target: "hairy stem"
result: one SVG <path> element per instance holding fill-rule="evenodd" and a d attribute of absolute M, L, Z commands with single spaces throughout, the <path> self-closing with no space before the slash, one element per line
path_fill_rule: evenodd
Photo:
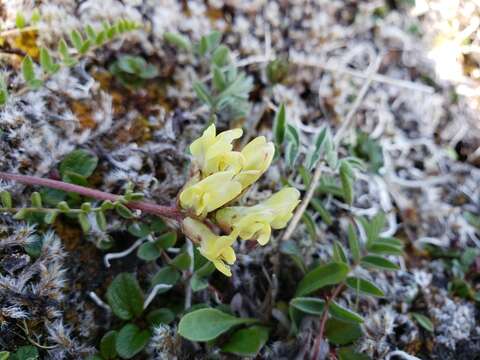
<path fill-rule="evenodd" d="M 76 193 L 83 196 L 105 201 L 106 200 L 114 202 L 122 198 L 121 196 L 82 186 L 55 180 L 36 177 L 34 176 L 20 175 L 0 172 L 0 179 L 13 181 L 24 184 L 42 186 L 64 191 Z M 183 214 L 176 207 L 162 206 L 153 203 L 142 201 L 132 201 L 125 204 L 128 208 L 141 211 L 150 214 L 162 217 L 170 218 L 179 221 L 183 218 Z"/>

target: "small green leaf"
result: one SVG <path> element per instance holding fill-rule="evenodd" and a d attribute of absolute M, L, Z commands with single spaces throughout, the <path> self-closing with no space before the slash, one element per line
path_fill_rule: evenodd
<path fill-rule="evenodd" d="M 310 297 L 297 297 L 290 300 L 290 305 L 297 309 L 309 314 L 316 315 L 322 315 L 325 307 L 325 301 L 321 299 Z"/>
<path fill-rule="evenodd" d="M 399 239 L 394 237 L 380 237 L 374 242 L 377 243 L 388 244 L 392 246 L 394 246 L 401 250 L 402 250 L 404 246 L 403 242 Z"/>
<path fill-rule="evenodd" d="M 107 227 L 107 222 L 106 217 L 104 212 L 100 210 L 101 211 L 97 211 L 95 215 L 98 228 L 102 231 L 106 231 Z"/>
<path fill-rule="evenodd" d="M 305 188 L 308 188 L 310 185 L 312 178 L 312 176 L 310 172 L 302 165 L 298 167 L 298 172 L 301 178 L 302 178 L 302 182 L 305 186 Z"/>
<path fill-rule="evenodd" d="M 185 250 L 178 255 L 174 258 L 170 264 L 174 266 L 180 270 L 186 270 L 190 267 L 191 259 L 189 255 Z"/>
<path fill-rule="evenodd" d="M 155 241 L 156 244 L 160 247 L 164 249 L 168 249 L 174 246 L 177 240 L 177 233 L 172 231 L 173 232 L 168 232 L 162 235 L 157 239 Z"/>
<path fill-rule="evenodd" d="M 21 209 L 12 217 L 16 220 L 24 220 L 31 212 L 25 209 Z"/>
<path fill-rule="evenodd" d="M 332 138 L 327 137 L 324 141 L 324 146 L 325 158 L 328 164 L 331 168 L 336 169 L 338 164 L 338 153 Z"/>
<path fill-rule="evenodd" d="M 215 267 L 212 262 L 208 261 L 204 262 L 203 264 L 200 262 L 196 261 L 195 267 L 198 269 L 195 271 L 195 275 L 197 275 L 202 278 L 205 277 L 209 276 L 215 271 Z M 197 257 L 196 253 L 194 252 L 195 257 Z"/>
<path fill-rule="evenodd" d="M 117 213 L 117 214 L 126 219 L 130 219 L 133 218 L 133 214 L 131 210 L 127 207 L 124 205 L 120 203 L 116 203 L 115 206 L 115 210 Z"/>
<path fill-rule="evenodd" d="M 17 12 L 15 20 L 15 24 L 16 28 L 21 29 L 23 29 L 25 26 L 26 28 L 26 21 L 25 17 L 22 12 Z"/>
<path fill-rule="evenodd" d="M 106 200 L 102 202 L 100 207 L 101 211 L 105 211 L 104 212 L 114 209 L 114 205 L 110 200 Z"/>
<path fill-rule="evenodd" d="M 12 206 L 12 197 L 9 191 L 3 191 L 1 192 L 0 193 L 0 197 L 3 207 L 7 208 L 11 208 Z"/>
<path fill-rule="evenodd" d="M 179 33 L 167 32 L 165 32 L 163 36 L 164 40 L 168 43 L 181 49 L 186 50 L 190 50 L 192 46 L 190 40 L 186 37 Z"/>
<path fill-rule="evenodd" d="M 68 171 L 67 171 L 63 174 L 62 179 L 63 181 L 69 183 L 84 186 L 88 186 L 88 182 L 87 178 L 74 172 Z M 77 194 L 73 195 L 76 196 L 76 195 Z M 70 193 L 73 194 L 75 193 Z"/>
<path fill-rule="evenodd" d="M 46 224 L 53 224 L 55 221 L 58 215 L 58 211 L 56 210 L 50 210 L 52 211 L 48 211 L 45 215 L 44 220 Z"/>
<path fill-rule="evenodd" d="M 137 256 L 141 259 L 145 261 L 153 261 L 160 257 L 161 255 L 159 247 L 153 242 L 148 241 L 144 243 L 137 249 Z"/>
<path fill-rule="evenodd" d="M 301 217 L 302 221 L 306 226 L 307 231 L 311 239 L 314 240 L 317 238 L 317 230 L 315 222 L 312 217 L 308 212 L 304 212 Z"/>
<path fill-rule="evenodd" d="M 66 213 L 70 211 L 70 208 L 67 202 L 66 201 L 62 201 L 57 204 L 57 208 L 62 212 Z"/>
<path fill-rule="evenodd" d="M 269 332 L 268 328 L 261 326 L 256 325 L 245 329 L 241 329 L 236 331 L 222 348 L 223 352 L 231 353 L 243 357 L 255 357 L 268 340 Z"/>
<path fill-rule="evenodd" d="M 295 296 L 303 296 L 313 292 L 325 286 L 337 284 L 345 279 L 350 270 L 349 266 L 343 263 L 332 262 L 327 264 L 318 266 L 314 269 L 307 273 L 303 279 L 300 282 L 297 288 Z"/>
<path fill-rule="evenodd" d="M 76 49 L 78 51 L 80 50 L 83 44 L 83 40 L 82 36 L 80 32 L 76 30 L 73 30 L 70 34 L 70 39 L 72 44 Z"/>
<path fill-rule="evenodd" d="M 342 188 L 343 195 L 344 199 L 350 206 L 353 202 L 354 197 L 353 180 L 353 172 L 349 164 L 345 161 L 341 161 L 340 168 L 340 177 Z"/>
<path fill-rule="evenodd" d="M 326 329 L 325 333 L 328 340 L 335 344 L 339 345 L 343 345 L 352 343 L 363 335 L 360 326 L 355 323 L 344 322 L 334 318 L 332 318 L 327 321 Z"/>
<path fill-rule="evenodd" d="M 203 278 L 199 276 L 196 273 L 191 277 L 190 284 L 193 292 L 195 292 L 203 290 L 207 288 L 209 284 L 207 279 Z"/>
<path fill-rule="evenodd" d="M 41 14 L 38 8 L 35 8 L 32 13 L 31 15 L 30 22 L 33 24 L 37 24 L 41 19 Z"/>
<path fill-rule="evenodd" d="M 155 217 L 156 218 L 153 218 L 150 224 L 151 231 L 156 233 L 165 231 L 167 228 L 167 227 L 164 221 L 159 218 Z"/>
<path fill-rule="evenodd" d="M 373 283 L 365 279 L 356 277 L 347 277 L 346 282 L 347 286 L 353 290 L 357 291 L 364 294 L 378 297 L 382 297 L 384 296 L 384 292 Z"/>
<path fill-rule="evenodd" d="M 477 229 L 477 231 L 480 231 L 480 216 L 477 215 L 471 212 L 466 211 L 466 212 L 463 213 L 464 218 L 466 219 L 468 223 Z"/>
<path fill-rule="evenodd" d="M 29 87 L 33 89 L 36 89 L 40 87 L 42 83 L 42 81 L 37 79 L 35 73 L 34 68 L 33 61 L 29 55 L 28 55 L 23 59 L 22 64 L 22 74 Z"/>
<path fill-rule="evenodd" d="M 202 36 L 198 45 L 197 48 L 199 55 L 204 56 L 216 49 L 220 43 L 221 37 L 221 33 L 217 31 L 214 31 L 209 34 L 205 36 Z"/>
<path fill-rule="evenodd" d="M 102 356 L 102 358 L 106 360 L 115 359 L 117 355 L 116 346 L 116 340 L 118 333 L 117 331 L 111 331 L 107 332 L 102 338 L 100 342 L 100 352 Z"/>
<path fill-rule="evenodd" d="M 292 306 L 288 306 L 288 313 L 290 321 L 290 330 L 293 334 L 297 334 L 303 317 L 304 317 L 304 313 L 296 308 Z"/>
<path fill-rule="evenodd" d="M 150 228 L 147 224 L 140 222 L 136 222 L 128 226 L 128 232 L 134 236 L 140 238 L 144 238 L 148 236 L 151 232 Z"/>
<path fill-rule="evenodd" d="M 0 106 L 2 106 L 6 104 L 8 100 L 9 95 L 7 85 L 4 76 L 1 76 L 0 74 Z"/>
<path fill-rule="evenodd" d="M 113 39 L 118 33 L 118 27 L 117 25 L 113 25 L 106 28 L 106 35 L 108 39 Z"/>
<path fill-rule="evenodd" d="M 117 275 L 108 288 L 106 297 L 111 308 L 114 314 L 123 320 L 129 320 L 140 315 L 143 311 L 143 303 L 144 299 L 142 291 L 134 275 L 127 273 L 122 273 Z"/>
<path fill-rule="evenodd" d="M 325 223 L 329 226 L 333 224 L 333 220 L 332 216 L 328 211 L 323 204 L 319 199 L 313 198 L 310 203 L 311 205 L 320 216 Z"/>
<path fill-rule="evenodd" d="M 150 325 L 155 326 L 155 327 L 161 324 L 168 324 L 172 322 L 175 318 L 175 315 L 173 311 L 167 308 L 160 308 L 152 311 L 148 313 L 147 317 L 147 321 L 148 321 Z"/>
<path fill-rule="evenodd" d="M 137 354 L 142 351 L 149 341 L 152 333 L 148 330 L 142 330 L 137 326 L 133 324 L 125 324 L 119 332 L 116 339 L 116 350 L 119 356 L 123 359 L 129 359 L 133 357 Z"/>
<path fill-rule="evenodd" d="M 10 352 L 6 351 L 0 351 L 0 360 L 8 360 L 10 357 Z"/>
<path fill-rule="evenodd" d="M 212 83 L 214 87 L 217 91 L 221 91 L 225 89 L 226 85 L 227 85 L 225 77 L 222 70 L 217 66 L 213 65 L 212 68 Z"/>
<path fill-rule="evenodd" d="M 254 323 L 258 320 L 254 319 L 246 318 L 239 318 L 223 312 L 219 310 L 211 308 L 205 308 L 199 310 L 193 311 L 183 316 L 179 323 L 178 332 L 182 337 L 192 341 L 209 341 L 216 338 L 233 327 L 242 324 Z"/>
<path fill-rule="evenodd" d="M 92 208 L 92 206 L 90 202 L 85 202 L 81 204 L 80 208 L 83 212 L 87 213 L 91 212 Z"/>
<path fill-rule="evenodd" d="M 213 101 L 210 93 L 206 86 L 202 83 L 198 82 L 194 82 L 192 86 L 198 98 L 204 103 L 210 106 L 214 105 L 213 104 Z"/>
<path fill-rule="evenodd" d="M 424 315 L 419 313 L 413 312 L 411 313 L 415 320 L 426 330 L 430 332 L 433 332 L 434 330 L 434 326 L 430 319 Z"/>
<path fill-rule="evenodd" d="M 353 346 L 351 347 L 347 347 L 339 349 L 338 352 L 339 360 L 370 360 L 370 358 L 368 355 L 356 352 L 353 348 Z"/>
<path fill-rule="evenodd" d="M 348 227 L 348 239 L 350 251 L 351 251 L 354 262 L 358 264 L 360 260 L 361 256 L 360 245 L 356 231 L 353 225 L 350 223 Z"/>
<path fill-rule="evenodd" d="M 363 257 L 361 260 L 361 264 L 368 267 L 372 267 L 380 269 L 391 270 L 398 270 L 399 266 L 391 261 L 380 256 L 374 255 L 370 255 Z"/>
<path fill-rule="evenodd" d="M 380 234 L 386 223 L 386 218 L 384 212 L 380 212 L 374 216 L 370 222 L 365 219 L 366 218 L 360 217 L 359 219 L 364 229 L 367 236 L 367 244 L 370 244 L 378 240 Z"/>
<path fill-rule="evenodd" d="M 88 233 L 91 227 L 88 217 L 85 213 L 79 213 L 78 216 L 78 220 L 82 229 L 82 230 L 84 233 Z"/>
<path fill-rule="evenodd" d="M 66 42 L 64 38 L 60 39 L 58 46 L 58 50 L 63 59 L 67 58 L 71 57 L 70 56 L 67 43 Z"/>
<path fill-rule="evenodd" d="M 76 64 L 77 61 L 70 55 L 68 46 L 65 40 L 62 38 L 59 42 L 58 46 L 58 50 L 62 59 L 62 61 L 64 65 L 70 67 Z"/>
<path fill-rule="evenodd" d="M 346 308 L 333 301 L 330 302 L 329 311 L 330 315 L 338 319 L 346 322 L 359 323 L 363 323 L 363 318 L 358 314 L 349 309 Z"/>
<path fill-rule="evenodd" d="M 220 45 L 220 46 L 216 48 L 212 55 L 212 57 L 211 62 L 220 68 L 221 68 L 226 65 L 230 62 L 230 51 L 228 47 L 224 45 Z"/>
<path fill-rule="evenodd" d="M 71 152 L 64 158 L 60 164 L 59 169 L 60 173 L 62 177 L 68 172 L 74 173 L 82 176 L 86 178 L 92 175 L 98 164 L 98 157 L 88 151 L 82 149 L 78 149 Z"/>
<path fill-rule="evenodd" d="M 107 35 L 105 30 L 98 32 L 95 40 L 95 44 L 98 46 L 102 45 L 107 39 Z"/>
<path fill-rule="evenodd" d="M 348 264 L 348 259 L 346 253 L 346 252 L 343 246 L 340 242 L 336 240 L 334 243 L 333 248 L 333 257 L 334 261 L 338 262 L 342 262 L 346 264 Z"/>
<path fill-rule="evenodd" d="M 91 39 L 87 39 L 83 41 L 80 48 L 78 49 L 79 53 L 83 55 L 87 53 L 89 50 L 92 44 L 90 40 Z"/>
<path fill-rule="evenodd" d="M 287 124 L 286 130 L 287 148 L 286 146 L 285 157 L 286 163 L 289 168 L 293 168 L 298 157 L 300 149 L 300 139 L 298 131 L 293 125 Z"/>
<path fill-rule="evenodd" d="M 303 261 L 303 257 L 296 243 L 292 241 L 286 241 L 281 244 L 281 246 L 280 251 L 284 254 L 289 255 L 294 263 L 298 266 L 303 273 L 307 272 L 306 271 L 305 265 Z"/>
<path fill-rule="evenodd" d="M 360 131 L 357 135 L 356 142 L 355 146 L 352 149 L 352 153 L 356 156 L 364 160 L 368 163 L 369 170 L 375 173 L 377 173 L 384 163 L 382 147 L 378 141 L 378 140 L 371 138 L 368 134 Z"/>
<path fill-rule="evenodd" d="M 89 24 L 85 26 L 85 32 L 88 38 L 92 44 L 95 43 L 96 38 L 97 34 L 93 27 Z"/>
<path fill-rule="evenodd" d="M 275 84 L 280 83 L 288 76 L 289 65 L 287 61 L 283 59 L 274 59 L 267 64 L 266 70 L 266 74 L 268 79 L 271 84 Z"/>
<path fill-rule="evenodd" d="M 328 137 L 326 136 L 331 136 L 330 131 L 327 127 L 323 127 L 319 132 L 315 140 L 313 149 L 308 153 L 306 164 L 306 167 L 308 170 L 312 170 L 320 159 L 322 154 L 324 141 Z"/>
<path fill-rule="evenodd" d="M 56 73 L 60 68 L 59 64 L 55 64 L 48 50 L 47 49 L 42 47 L 40 50 L 40 63 L 45 72 L 52 74 Z"/>
<path fill-rule="evenodd" d="M 275 115 L 273 126 L 274 142 L 279 146 L 283 144 L 285 138 L 286 130 L 286 116 L 285 105 L 281 104 L 278 110 Z"/>
<path fill-rule="evenodd" d="M 9 359 L 12 360 L 34 360 L 39 359 L 39 355 L 38 350 L 35 346 L 29 345 L 24 345 L 26 346 L 21 346 L 12 354 L 11 355 Z"/>
<path fill-rule="evenodd" d="M 169 266 L 165 266 L 165 267 L 161 269 L 152 277 L 151 282 L 151 286 L 153 287 L 156 285 L 161 284 L 174 286 L 180 278 L 180 272 L 173 267 Z M 157 295 L 168 291 L 170 289 L 167 288 L 163 289 L 158 289 Z"/>
<path fill-rule="evenodd" d="M 402 249 L 396 246 L 389 243 L 381 242 L 376 242 L 372 244 L 370 244 L 367 248 L 367 250 L 371 253 L 383 255 L 402 255 L 403 253 Z"/>

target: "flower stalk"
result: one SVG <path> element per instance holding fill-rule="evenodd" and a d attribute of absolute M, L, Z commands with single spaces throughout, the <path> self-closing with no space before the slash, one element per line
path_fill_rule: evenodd
<path fill-rule="evenodd" d="M 76 193 L 83 196 L 99 200 L 106 201 L 106 200 L 114 202 L 121 199 L 122 196 L 78 185 L 68 183 L 61 181 L 26 175 L 11 174 L 4 172 L 0 172 L 0 179 L 5 180 L 12 181 L 28 185 L 38 186 L 42 186 L 64 191 Z M 175 207 L 157 205 L 153 203 L 144 201 L 130 201 L 124 205 L 133 210 L 140 210 L 145 213 L 181 221 L 184 217 L 181 211 Z"/>

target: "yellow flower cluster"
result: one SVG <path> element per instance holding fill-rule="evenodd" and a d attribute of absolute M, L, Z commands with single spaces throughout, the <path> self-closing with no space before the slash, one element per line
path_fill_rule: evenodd
<path fill-rule="evenodd" d="M 227 276 L 231 276 L 230 266 L 236 259 L 232 246 L 237 237 L 246 240 L 257 240 L 260 245 L 264 245 L 269 241 L 271 230 L 285 227 L 299 201 L 299 191 L 293 188 L 285 188 L 258 205 L 250 207 L 223 207 L 238 197 L 268 169 L 274 156 L 274 145 L 262 136 L 256 138 L 249 143 L 239 152 L 233 150 L 232 142 L 242 136 L 242 129 L 228 130 L 217 135 L 215 126 L 211 125 L 204 132 L 202 136 L 191 144 L 190 149 L 193 158 L 192 165 L 193 173 L 192 178 L 186 185 L 179 197 L 180 206 L 192 215 L 183 221 L 183 231 L 187 236 L 200 245 L 199 250 L 208 260 L 212 261 L 216 268 Z M 229 236 L 221 236 L 214 233 L 202 220 L 215 211 L 214 215 L 211 219 Z"/>

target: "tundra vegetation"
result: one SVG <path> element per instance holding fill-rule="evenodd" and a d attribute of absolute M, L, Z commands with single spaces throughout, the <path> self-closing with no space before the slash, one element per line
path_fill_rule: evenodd
<path fill-rule="evenodd" d="M 0 120 L 2 161 L 0 170 L 0 359 L 192 359 L 196 358 L 323 359 L 465 359 L 480 356 L 477 323 L 480 214 L 478 128 L 459 127 L 453 111 L 445 114 L 444 100 L 457 109 L 467 100 L 428 66 L 422 63 L 414 39 L 429 40 L 420 26 L 434 20 L 411 15 L 422 8 L 406 1 L 326 2 L 305 5 L 268 2 L 260 14 L 233 0 L 231 5 L 196 2 L 107 1 L 103 4 L 88 0 L 81 4 L 50 0 L 35 7 L 4 5 L 0 35 L 2 74 L 0 81 Z M 471 44 L 471 53 L 479 40 L 467 27 L 460 42 Z M 317 57 L 308 54 L 321 45 L 332 48 Z M 460 0 L 455 8 L 462 20 L 465 4 Z M 478 69 L 478 59 L 472 56 L 467 65 Z M 477 4 L 468 8 L 480 15 Z M 469 81 L 479 81 L 472 70 Z M 400 39 L 403 48 L 390 44 Z"/>

